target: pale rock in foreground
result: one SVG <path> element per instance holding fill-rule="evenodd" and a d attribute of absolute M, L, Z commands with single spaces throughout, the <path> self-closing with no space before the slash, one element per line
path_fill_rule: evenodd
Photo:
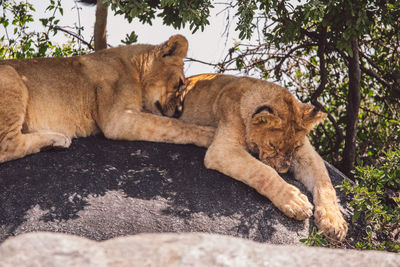
<path fill-rule="evenodd" d="M 243 239 L 219 235 L 194 233 L 180 234 L 141 234 L 132 236 L 120 237 L 101 242 L 93 241 L 85 238 L 59 233 L 37 232 L 20 235 L 7 240 L 0 247 L 0 266 L 55 266 L 172 266 L 321 266 L 338 267 L 349 266 L 400 266 L 400 255 L 386 252 L 333 249 L 291 246 L 281 246 L 259 243 Z"/>

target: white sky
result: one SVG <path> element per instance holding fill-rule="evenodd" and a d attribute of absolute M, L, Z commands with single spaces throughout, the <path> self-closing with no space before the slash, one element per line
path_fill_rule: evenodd
<path fill-rule="evenodd" d="M 109 9 L 107 31 L 107 41 L 110 45 L 115 46 L 121 45 L 121 40 L 125 39 L 126 34 L 130 34 L 133 29 L 139 35 L 138 43 L 158 44 L 167 40 L 171 35 L 179 33 L 185 36 L 189 42 L 189 46 L 188 57 L 194 58 L 202 61 L 215 63 L 220 61 L 238 38 L 238 34 L 234 32 L 235 22 L 230 27 L 228 37 L 223 34 L 225 30 L 227 12 L 218 13 L 224 8 L 224 5 L 217 5 L 212 11 L 209 19 L 210 25 L 206 26 L 203 32 L 199 30 L 193 35 L 188 26 L 184 29 L 176 30 L 172 27 L 162 25 L 162 20 L 157 18 L 153 21 L 153 25 L 142 25 L 138 20 L 134 20 L 130 25 L 122 16 L 115 16 L 113 12 Z M 95 18 L 95 6 L 91 6 L 79 4 L 80 10 L 80 22 L 84 29 L 83 35 L 88 42 L 93 34 L 93 29 Z M 79 21 L 74 1 L 70 0 L 62 0 L 62 5 L 64 9 L 64 17 L 58 16 L 60 20 L 59 26 L 72 26 Z M 186 76 L 202 73 L 215 72 L 213 67 L 198 63 L 192 62 L 186 62 L 185 67 L 185 72 Z M 45 16 L 44 10 L 48 5 L 48 1 L 44 0 L 31 0 L 30 2 L 34 5 L 38 18 L 51 15 L 48 10 Z M 62 33 L 57 34 L 62 36 Z"/>

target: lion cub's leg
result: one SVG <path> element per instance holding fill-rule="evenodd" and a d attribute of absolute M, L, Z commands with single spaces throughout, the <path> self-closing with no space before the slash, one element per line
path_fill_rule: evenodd
<path fill-rule="evenodd" d="M 333 187 L 324 163 L 322 159 L 307 140 L 306 140 L 305 144 L 296 152 L 293 167 L 295 178 L 302 182 L 313 195 L 315 210 L 314 216 L 317 227 L 327 235 L 338 240 L 343 240 L 347 233 L 348 227 L 339 209 L 336 193 Z"/>
<path fill-rule="evenodd" d="M 51 132 L 37 132 L 35 133 L 29 133 L 25 134 L 17 133 L 9 133 L 5 138 L 0 144 L 0 163 L 24 157 L 24 156 L 40 152 L 42 148 L 53 146 L 54 147 L 61 147 L 66 148 L 71 144 L 71 140 L 66 136 L 62 134 Z"/>
<path fill-rule="evenodd" d="M 49 132 L 40 132 L 23 134 L 21 131 L 25 116 L 28 99 L 28 91 L 21 78 L 17 72 L 11 66 L 0 66 L 0 152 L 0 163 L 11 160 L 23 157 L 30 154 L 39 152 L 43 147 L 53 146 L 68 147 L 70 144 L 70 139 L 67 137 L 61 134 Z"/>
<path fill-rule="evenodd" d="M 161 116 L 148 113 L 132 111 L 128 109 L 129 110 L 115 111 L 110 115 L 109 115 L 107 120 L 99 122 L 100 127 L 107 138 L 114 139 L 136 141 L 142 140 L 144 141 L 163 142 L 181 144 L 194 144 L 201 147 L 208 147 L 212 141 L 215 130 L 213 127 L 201 126 L 193 124 L 185 123 L 176 119 Z"/>
<path fill-rule="evenodd" d="M 308 200 L 306 196 L 301 193 L 297 188 L 285 182 L 274 169 L 264 164 L 251 156 L 239 142 L 231 135 L 229 129 L 222 129 L 219 127 L 213 142 L 207 151 L 205 158 L 205 167 L 212 169 L 217 170 L 223 173 L 247 184 L 255 189 L 261 194 L 269 198 L 276 207 L 289 217 L 299 220 L 303 220 L 311 216 L 313 207 Z"/>

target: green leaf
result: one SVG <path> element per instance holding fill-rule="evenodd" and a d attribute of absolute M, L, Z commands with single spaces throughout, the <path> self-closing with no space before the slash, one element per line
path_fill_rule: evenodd
<path fill-rule="evenodd" d="M 354 223 L 359 218 L 361 214 L 361 210 L 356 210 L 355 209 L 354 214 L 352 217 L 352 222 Z"/>

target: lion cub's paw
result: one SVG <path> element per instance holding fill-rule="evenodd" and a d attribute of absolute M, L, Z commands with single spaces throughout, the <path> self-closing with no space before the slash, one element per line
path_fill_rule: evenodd
<path fill-rule="evenodd" d="M 50 139 L 52 148 L 53 147 L 64 148 L 68 148 L 71 144 L 71 139 L 65 135 L 60 133 L 52 132 L 45 132 L 42 134 L 46 134 L 46 138 L 47 137 Z"/>
<path fill-rule="evenodd" d="M 294 218 L 298 220 L 304 220 L 312 216 L 313 205 L 309 202 L 307 196 L 301 193 L 299 189 L 291 185 L 288 185 L 287 188 L 282 191 L 279 196 L 279 203 L 277 206 L 285 215 L 291 218 Z"/>
<path fill-rule="evenodd" d="M 323 234 L 327 236 L 336 240 L 341 241 L 345 238 L 348 230 L 348 226 L 341 213 L 337 206 L 331 206 L 333 207 L 325 206 L 316 207 L 314 216 L 315 218 L 315 222 L 319 230 L 323 232 Z"/>

